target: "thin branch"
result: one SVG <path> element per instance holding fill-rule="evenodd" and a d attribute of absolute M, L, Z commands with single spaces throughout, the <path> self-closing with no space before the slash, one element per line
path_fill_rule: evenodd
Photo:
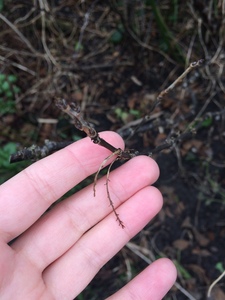
<path fill-rule="evenodd" d="M 41 33 L 42 31 L 41 37 L 42 43 L 44 48 L 47 55 L 47 56 L 54 65 L 58 65 L 55 59 L 51 53 L 47 45 L 46 40 L 46 24 L 45 11 L 48 11 L 49 13 L 49 8 L 46 0 L 45 4 L 42 0 L 39 0 L 39 2 L 41 13 Z"/>
<path fill-rule="evenodd" d="M 126 140 L 129 140 L 139 129 L 139 128 L 151 119 L 151 114 L 154 110 L 161 102 L 163 98 L 167 93 L 175 88 L 178 84 L 182 82 L 182 80 L 186 77 L 188 73 L 192 71 L 193 69 L 202 65 L 204 61 L 205 60 L 201 59 L 196 62 L 192 62 L 189 66 L 170 86 L 165 89 L 158 95 L 156 99 L 153 103 L 151 107 L 150 111 L 148 115 L 144 116 L 137 126 L 131 131 L 131 133 Z"/>
<path fill-rule="evenodd" d="M 113 152 L 117 151 L 118 149 L 113 146 L 100 137 L 96 130 L 93 128 L 91 124 L 84 120 L 79 108 L 75 103 L 71 103 L 70 106 L 65 99 L 57 99 L 55 102 L 56 106 L 71 117 L 76 128 L 80 130 L 85 132 L 91 139 L 94 143 L 104 147 Z"/>
<path fill-rule="evenodd" d="M 92 13 L 94 7 L 99 0 L 95 0 L 91 5 L 87 12 L 85 13 L 84 18 L 84 22 L 80 30 L 80 33 L 79 38 L 77 44 L 78 45 L 77 54 L 78 54 L 81 49 L 83 40 L 84 32 L 85 31 L 87 26 L 88 26 L 89 20 Z"/>
<path fill-rule="evenodd" d="M 17 29 L 15 25 L 8 20 L 5 16 L 0 13 L 0 19 L 1 19 L 14 31 L 27 46 L 35 55 L 37 51 L 35 50 L 29 41 L 30 40 L 27 40 L 25 36 Z"/>
<path fill-rule="evenodd" d="M 200 60 L 196 62 L 192 62 L 189 66 L 175 81 L 167 88 L 161 92 L 157 98 L 159 100 L 161 100 L 165 95 L 166 94 L 173 89 L 186 77 L 189 72 L 193 70 L 193 69 L 202 65 L 204 61 L 205 60 L 201 59 Z"/>
<path fill-rule="evenodd" d="M 33 71 L 22 65 L 12 61 L 7 58 L 0 55 L 0 60 L 4 62 L 5 63 L 9 64 L 17 68 L 30 74 L 33 76 L 36 76 L 37 74 L 37 73 Z"/>
<path fill-rule="evenodd" d="M 225 271 L 223 271 L 223 272 L 210 286 L 207 293 L 207 298 L 210 298 L 211 296 L 211 292 L 213 288 L 225 275 Z"/>
<path fill-rule="evenodd" d="M 10 156 L 10 163 L 13 163 L 26 160 L 31 160 L 35 161 L 47 156 L 53 153 L 54 152 L 66 147 L 67 146 L 71 144 L 73 142 L 57 142 L 46 140 L 44 146 L 40 147 L 41 146 L 32 145 L 31 147 L 23 149 Z"/>

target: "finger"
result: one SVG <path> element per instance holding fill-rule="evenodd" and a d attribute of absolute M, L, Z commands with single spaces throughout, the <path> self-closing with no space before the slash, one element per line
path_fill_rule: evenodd
<path fill-rule="evenodd" d="M 51 263 L 72 247 L 83 234 L 110 213 L 113 212 L 108 200 L 105 183 L 105 176 L 97 183 L 96 198 L 93 194 L 93 184 L 60 203 L 52 210 L 44 216 L 17 240 L 12 246 L 14 250 L 23 252 L 24 256 L 26 255 L 33 264 L 36 264 L 38 269 L 45 269 Z M 157 165 L 154 160 L 144 156 L 140 156 L 133 159 L 112 172 L 111 171 L 109 184 L 110 194 L 116 208 L 122 203 L 143 188 L 153 183 L 157 178 L 159 173 Z M 118 227 L 115 216 L 113 227 Z M 137 169 L 140 171 L 137 177 Z M 122 221 L 124 216 L 120 215 Z"/>
<path fill-rule="evenodd" d="M 149 300 L 147 299 L 161 300 L 166 294 L 170 289 L 174 283 L 176 279 L 177 273 L 176 269 L 173 263 L 168 259 L 164 258 L 158 260 L 154 262 L 138 275 L 130 282 L 120 290 L 112 296 L 106 299 L 110 300 L 123 299 L 129 300 L 136 299 Z"/>
<path fill-rule="evenodd" d="M 70 299 L 81 292 L 84 288 L 91 280 L 103 265 L 111 258 L 138 232 L 153 218 L 160 209 L 162 205 L 162 199 L 161 195 L 157 189 L 153 187 L 146 187 L 138 192 L 134 195 L 117 209 L 119 214 L 122 216 L 126 227 L 123 229 L 115 223 L 115 218 L 113 213 L 112 213 L 90 230 L 69 250 L 61 257 L 44 271 L 43 275 L 45 283 L 55 296 L 55 299 Z"/>
<path fill-rule="evenodd" d="M 0 209 L 1 213 L 0 228 L 3 237 L 7 242 L 25 230 L 41 216 L 51 204 L 59 198 L 66 192 L 85 178 L 96 171 L 102 161 L 110 152 L 104 148 L 92 143 L 89 138 L 85 138 L 32 165 L 2 185 L 0 191 Z M 123 141 L 118 135 L 112 132 L 101 133 L 101 137 L 106 139 L 110 143 L 116 147 L 123 148 Z"/>

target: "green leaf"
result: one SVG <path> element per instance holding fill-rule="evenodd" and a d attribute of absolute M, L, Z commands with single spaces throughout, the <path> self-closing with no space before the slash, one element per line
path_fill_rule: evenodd
<path fill-rule="evenodd" d="M 8 143 L 4 146 L 4 147 L 0 149 L 0 167 L 3 168 L 3 167 L 5 168 L 9 168 L 11 167 L 9 163 L 9 158 L 12 153 L 15 153 L 17 148 L 16 143 L 10 142 Z"/>
<path fill-rule="evenodd" d="M 18 87 L 13 85 L 13 87 L 12 88 L 14 93 L 17 94 L 21 92 L 21 89 Z"/>
<path fill-rule="evenodd" d="M 17 150 L 17 144 L 13 142 L 8 142 L 7 144 L 2 147 L 0 147 L 0 184 L 1 184 L 16 174 L 29 165 L 29 163 L 25 162 L 21 162 L 10 164 L 9 159 L 11 154 L 15 153 Z"/>
<path fill-rule="evenodd" d="M 8 92 L 7 90 L 5 94 L 8 99 L 13 99 L 13 92 L 10 90 L 8 90 Z"/>
<path fill-rule="evenodd" d="M 15 83 L 17 81 L 17 77 L 14 75 L 9 75 L 7 78 L 7 80 L 11 83 Z"/>
<path fill-rule="evenodd" d="M 218 262 L 215 266 L 216 269 L 222 273 L 224 272 L 224 267 L 222 262 Z"/>
<path fill-rule="evenodd" d="M 4 7 L 4 0 L 0 0 L 0 11 L 1 13 Z"/>
<path fill-rule="evenodd" d="M 7 152 L 8 155 L 15 153 L 17 150 L 17 144 L 13 142 L 8 142 L 3 148 L 4 151 Z"/>
<path fill-rule="evenodd" d="M 8 113 L 14 113 L 16 111 L 15 102 L 11 100 L 5 101 L 1 98 L 0 99 L 0 116 Z"/>
<path fill-rule="evenodd" d="M 76 52 L 78 52 L 82 50 L 83 50 L 83 45 L 79 42 L 78 42 L 74 45 L 76 46 L 74 47 Z"/>
<path fill-rule="evenodd" d="M 211 117 L 206 118 L 204 121 L 203 121 L 201 125 L 203 126 L 201 127 L 206 127 L 206 128 L 211 126 L 212 125 L 212 121 L 213 121 Z"/>
<path fill-rule="evenodd" d="M 10 89 L 10 85 L 8 81 L 4 81 L 1 86 L 2 90 L 4 91 L 8 91 Z"/>
<path fill-rule="evenodd" d="M 176 266 L 178 271 L 184 279 L 191 279 L 192 277 L 190 273 L 177 261 L 174 261 L 174 262 Z"/>
<path fill-rule="evenodd" d="M 123 34 L 118 30 L 115 30 L 112 34 L 110 38 L 110 40 L 112 43 L 117 44 L 121 42 L 123 38 Z"/>
<path fill-rule="evenodd" d="M 6 75 L 1 73 L 0 74 L 0 83 L 4 81 L 5 81 L 6 77 Z"/>
<path fill-rule="evenodd" d="M 140 111 L 139 110 L 131 109 L 130 108 L 129 113 L 138 118 L 140 117 Z"/>

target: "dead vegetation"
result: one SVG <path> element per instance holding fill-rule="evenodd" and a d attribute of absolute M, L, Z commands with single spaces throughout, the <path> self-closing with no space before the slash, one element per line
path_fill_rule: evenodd
<path fill-rule="evenodd" d="M 177 1 L 123 1 L 59 1 L 35 0 L 33 1 L 5 1 L 0 13 L 0 55 L 1 75 L 16 75 L 17 81 L 8 85 L 13 89 L 13 102 L 0 85 L 0 140 L 2 147 L 9 142 L 16 142 L 22 147 L 34 144 L 42 145 L 45 139 L 57 141 L 76 139 L 82 137 L 52 103 L 55 98 L 64 98 L 78 103 L 88 122 L 93 123 L 97 131 L 109 129 L 119 132 L 127 140 L 126 147 L 148 152 L 164 143 L 167 139 L 183 132 L 188 128 L 199 128 L 196 135 L 177 143 L 173 150 L 165 150 L 154 156 L 160 166 L 161 176 L 157 184 L 164 196 L 165 205 L 158 217 L 137 236 L 112 260 L 102 269 L 90 285 L 77 299 L 103 299 L 119 288 L 151 261 L 160 256 L 170 257 L 176 263 L 179 275 L 177 283 L 165 299 L 206 299 L 209 286 L 224 270 L 225 226 L 224 222 L 225 198 L 225 166 L 224 141 L 225 137 L 224 118 L 225 96 L 224 64 L 225 60 L 224 44 L 225 21 L 225 0 L 207 1 L 198 0 L 181 3 Z M 164 97 L 164 101 L 152 111 L 152 106 L 159 93 L 172 83 L 189 65 L 193 61 L 197 61 L 201 58 L 205 58 L 205 65 L 189 74 L 182 83 Z M 224 281 L 221 279 L 211 291 L 211 299 L 225 299 Z M 150 117 L 142 123 L 144 115 Z"/>

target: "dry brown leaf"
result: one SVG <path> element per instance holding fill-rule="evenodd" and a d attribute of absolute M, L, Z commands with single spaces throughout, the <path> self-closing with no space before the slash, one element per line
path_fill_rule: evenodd
<path fill-rule="evenodd" d="M 179 250 L 182 251 L 188 248 L 190 245 L 191 244 L 190 241 L 185 240 L 181 239 L 179 239 L 175 241 L 174 240 L 173 245 L 174 247 Z"/>
<path fill-rule="evenodd" d="M 192 231 L 196 240 L 199 245 L 204 247 L 208 245 L 210 241 L 209 239 L 204 236 L 204 234 L 200 233 L 190 222 L 190 217 L 186 217 L 181 226 L 182 228 L 186 227 L 184 228 L 190 228 Z"/>
<path fill-rule="evenodd" d="M 188 270 L 190 270 L 197 275 L 199 280 L 202 282 L 207 283 L 205 284 L 209 284 L 209 281 L 205 273 L 205 270 L 201 267 L 199 265 L 193 264 L 189 264 L 188 266 Z"/>
<path fill-rule="evenodd" d="M 193 228 L 193 230 L 195 238 L 199 245 L 204 247 L 208 245 L 210 241 L 208 238 L 207 238 L 202 234 L 195 228 Z"/>
<path fill-rule="evenodd" d="M 215 286 L 212 290 L 211 295 L 209 299 L 212 300 L 225 300 L 225 294 L 219 287 Z"/>
<path fill-rule="evenodd" d="M 204 257 L 207 257 L 212 255 L 212 253 L 209 253 L 211 252 L 205 249 L 194 248 L 192 251 L 192 254 L 197 255 Z"/>

